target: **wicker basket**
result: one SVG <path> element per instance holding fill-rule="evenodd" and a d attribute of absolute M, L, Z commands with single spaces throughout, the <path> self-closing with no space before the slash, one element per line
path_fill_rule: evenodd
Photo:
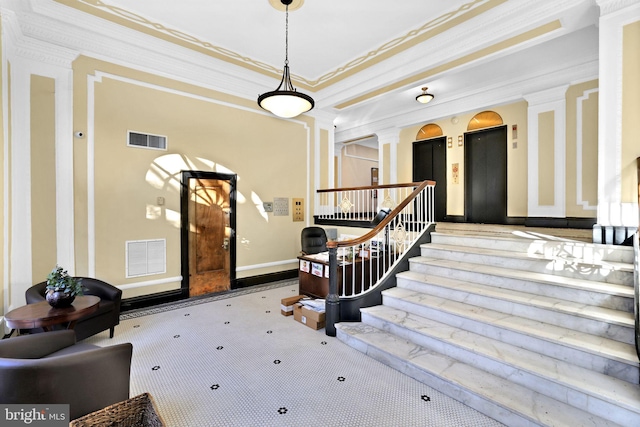
<path fill-rule="evenodd" d="M 111 405 L 105 408 L 86 415 L 70 422 L 70 427 L 163 427 L 164 423 L 156 411 L 151 397 L 147 392 L 127 400 Z"/>

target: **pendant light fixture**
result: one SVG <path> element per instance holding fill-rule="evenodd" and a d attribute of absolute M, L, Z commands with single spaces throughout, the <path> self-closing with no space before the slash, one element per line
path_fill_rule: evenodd
<path fill-rule="evenodd" d="M 423 104 L 426 104 L 431 101 L 434 97 L 434 95 L 432 94 L 427 93 L 427 91 L 428 87 L 423 87 L 422 89 L 423 93 L 417 96 L 416 97 L 416 101 L 417 101 Z"/>
<path fill-rule="evenodd" d="M 283 5 L 285 5 L 286 17 L 285 61 L 284 66 L 283 76 L 279 86 L 276 90 L 265 93 L 259 96 L 257 101 L 259 106 L 277 116 L 285 118 L 291 118 L 311 110 L 314 106 L 314 100 L 308 95 L 298 92 L 293 86 L 291 81 L 288 60 L 288 9 L 293 0 L 280 0 Z"/>

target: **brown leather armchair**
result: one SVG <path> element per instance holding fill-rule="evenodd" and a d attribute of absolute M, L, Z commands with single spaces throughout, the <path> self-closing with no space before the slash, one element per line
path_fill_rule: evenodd
<path fill-rule="evenodd" d="M 113 338 L 115 328 L 119 323 L 121 305 L 122 291 L 118 288 L 98 279 L 92 278 L 82 277 L 82 285 L 84 289 L 84 294 L 97 296 L 101 298 L 98 309 L 95 313 L 81 319 L 75 324 L 76 338 L 79 341 L 94 335 L 108 329 L 110 330 L 110 338 Z M 45 300 L 46 286 L 46 282 L 41 282 L 27 289 L 25 295 L 27 304 L 32 304 Z"/>
<path fill-rule="evenodd" d="M 132 353 L 132 344 L 128 343 L 105 347 L 76 342 L 75 332 L 71 330 L 63 330 L 30 335 L 18 336 L 0 341 L 0 404 L 70 404 L 70 418 L 74 419 L 105 407 L 128 399 L 130 390 L 130 372 Z"/>

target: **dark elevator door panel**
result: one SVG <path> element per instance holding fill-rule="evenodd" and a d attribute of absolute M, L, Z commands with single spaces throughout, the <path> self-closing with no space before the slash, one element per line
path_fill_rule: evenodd
<path fill-rule="evenodd" d="M 506 220 L 507 204 L 507 175 L 506 171 L 507 159 L 507 129 L 505 125 L 501 127 L 465 134 L 465 212 L 466 222 L 475 223 L 504 224 Z"/>
<path fill-rule="evenodd" d="M 423 141 L 417 141 L 413 143 L 413 182 L 419 182 L 425 180 L 431 180 L 436 182 L 435 193 L 435 221 L 442 221 L 446 215 L 446 200 L 447 196 L 446 171 L 446 137 L 441 137 Z"/>

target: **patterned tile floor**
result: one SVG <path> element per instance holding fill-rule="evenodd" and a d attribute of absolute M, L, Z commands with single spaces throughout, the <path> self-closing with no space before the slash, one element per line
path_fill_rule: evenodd
<path fill-rule="evenodd" d="M 150 392 L 167 426 L 185 427 L 208 426 L 323 426 L 381 426 L 459 427 L 464 426 L 493 427 L 501 424 L 417 381 L 368 357 L 325 334 L 324 329 L 317 331 L 280 314 L 280 299 L 298 294 L 297 281 L 289 281 L 132 312 L 124 313 L 113 340 L 104 332 L 84 341 L 103 346 L 124 342 L 133 343 L 131 396 Z"/>

